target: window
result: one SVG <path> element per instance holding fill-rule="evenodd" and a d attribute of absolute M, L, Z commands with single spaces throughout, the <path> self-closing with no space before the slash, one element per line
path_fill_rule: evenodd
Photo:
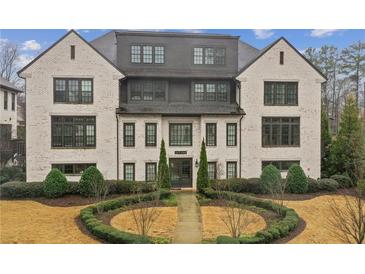
<path fill-rule="evenodd" d="M 206 126 L 206 145 L 209 146 L 216 146 L 216 138 L 217 134 L 216 129 L 216 123 L 207 123 Z"/>
<path fill-rule="evenodd" d="M 84 104 L 88 104 L 93 103 L 93 79 L 79 79 L 73 78 L 69 79 L 65 78 L 54 78 L 54 103 L 61 103 Z"/>
<path fill-rule="evenodd" d="M 123 138 L 124 142 L 124 146 L 127 147 L 134 147 L 135 145 L 135 124 L 133 123 L 124 123 L 123 126 L 124 137 Z"/>
<path fill-rule="evenodd" d="M 6 144 L 6 142 L 10 140 L 11 138 L 11 133 L 12 125 L 10 124 L 0 124 L 0 143 L 2 144 Z M 3 141 L 4 143 L 2 143 Z M 5 149 L 5 146 L 4 147 Z"/>
<path fill-rule="evenodd" d="M 290 167 L 291 165 L 295 164 L 300 165 L 300 161 L 296 161 L 290 160 L 292 161 L 262 161 L 262 169 L 268 165 L 271 164 L 278 168 L 281 171 L 287 171 Z"/>
<path fill-rule="evenodd" d="M 236 146 L 237 144 L 237 124 L 235 123 L 227 123 L 227 146 Z"/>
<path fill-rule="evenodd" d="M 208 162 L 208 179 L 213 180 L 217 179 L 216 178 L 216 162 Z"/>
<path fill-rule="evenodd" d="M 8 108 L 8 92 L 4 91 L 4 110 L 7 110 Z"/>
<path fill-rule="evenodd" d="M 129 85 L 130 89 L 130 100 L 133 101 L 165 101 L 166 99 L 166 93 L 167 83 L 166 81 L 152 80 L 148 81 L 142 80 L 131 80 Z"/>
<path fill-rule="evenodd" d="M 124 163 L 124 180 L 127 181 L 134 181 L 135 179 L 135 164 L 133 163 Z"/>
<path fill-rule="evenodd" d="M 237 162 L 227 162 L 227 168 L 226 175 L 227 179 L 236 178 L 237 178 Z"/>
<path fill-rule="evenodd" d="M 155 163 L 146 163 L 145 180 L 148 182 L 154 181 L 156 180 L 156 176 L 157 164 Z"/>
<path fill-rule="evenodd" d="M 283 65 L 284 63 L 284 52 L 282 51 L 280 51 L 280 65 Z"/>
<path fill-rule="evenodd" d="M 145 132 L 146 146 L 156 146 L 157 142 L 157 124 L 155 123 L 146 123 L 145 128 Z"/>
<path fill-rule="evenodd" d="M 75 58 L 75 45 L 71 45 L 70 48 L 70 54 L 71 60 L 74 60 Z"/>
<path fill-rule="evenodd" d="M 197 47 L 193 49 L 193 64 L 197 64 L 216 65 L 223 65 L 225 64 L 225 60 L 226 52 L 225 48 L 221 48 L 201 47 Z"/>
<path fill-rule="evenodd" d="M 92 166 L 96 167 L 96 164 L 94 163 L 79 164 L 71 163 L 72 164 L 67 163 L 63 164 L 52 164 L 52 169 L 56 168 L 60 170 L 63 173 L 67 175 L 81 175 L 88 167 Z"/>
<path fill-rule="evenodd" d="M 52 147 L 67 147 L 71 148 L 90 147 L 96 147 L 96 120 L 95 116 L 52 116 L 51 120 L 52 124 Z"/>
<path fill-rule="evenodd" d="M 298 82 L 265 82 L 264 85 L 264 105 L 298 105 Z"/>
<path fill-rule="evenodd" d="M 11 103 L 11 107 L 12 111 L 15 111 L 15 104 L 16 98 L 14 93 L 12 93 L 11 96 L 12 100 Z"/>
<path fill-rule="evenodd" d="M 165 62 L 165 47 L 163 46 L 141 45 L 132 45 L 131 48 L 131 63 L 157 64 L 164 64 Z"/>
<path fill-rule="evenodd" d="M 192 146 L 192 124 L 169 124 L 169 142 L 170 146 Z"/>
<path fill-rule="evenodd" d="M 300 146 L 300 117 L 262 117 L 262 147 L 271 146 Z"/>
<path fill-rule="evenodd" d="M 197 101 L 220 101 L 225 102 L 227 101 L 227 97 L 229 84 L 226 82 L 193 82 L 192 87 L 194 100 Z"/>

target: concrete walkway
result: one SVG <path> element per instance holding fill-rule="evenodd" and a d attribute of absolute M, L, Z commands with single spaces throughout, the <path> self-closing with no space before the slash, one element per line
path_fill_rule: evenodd
<path fill-rule="evenodd" d="M 177 224 L 176 228 L 175 233 L 174 243 L 181 244 L 179 243 L 190 244 L 201 243 L 202 237 L 202 228 L 200 207 L 194 192 L 176 192 L 178 209 Z"/>

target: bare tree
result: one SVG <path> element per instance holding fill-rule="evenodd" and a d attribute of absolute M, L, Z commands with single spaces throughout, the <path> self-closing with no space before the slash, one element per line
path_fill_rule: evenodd
<path fill-rule="evenodd" d="M 16 63 L 18 56 L 18 46 L 9 42 L 10 41 L 2 41 L 0 47 L 0 76 L 4 78 L 9 81 L 14 81 L 17 76 L 16 77 L 16 72 L 17 68 Z"/>
<path fill-rule="evenodd" d="M 343 206 L 341 205 L 333 199 L 330 205 L 330 215 L 328 218 L 328 222 L 327 227 L 331 234 L 338 239 L 346 243 L 356 243 L 360 244 L 364 242 L 365 236 L 365 205 L 364 201 L 361 197 L 360 189 L 358 190 L 355 196 L 346 195 L 342 195 L 342 197 L 344 204 Z"/>
<path fill-rule="evenodd" d="M 97 200 L 96 208 L 98 213 L 102 213 L 103 212 L 103 208 L 100 205 L 100 204 L 103 200 L 104 202 L 109 191 L 109 187 L 105 181 L 104 179 L 100 178 L 95 176 L 90 182 L 92 192 L 94 196 Z"/>

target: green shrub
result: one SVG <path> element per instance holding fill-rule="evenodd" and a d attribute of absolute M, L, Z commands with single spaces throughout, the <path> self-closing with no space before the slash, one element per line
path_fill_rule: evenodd
<path fill-rule="evenodd" d="M 93 182 L 104 182 L 104 178 L 100 171 L 94 166 L 89 166 L 83 173 L 80 179 L 79 184 L 79 193 L 83 196 L 87 197 L 94 196 L 93 190 L 92 188 Z"/>
<path fill-rule="evenodd" d="M 161 142 L 160 152 L 158 166 L 158 171 L 157 178 L 158 184 L 160 188 L 170 189 L 171 187 L 171 181 L 170 170 L 167 161 L 165 145 L 164 139 L 162 139 Z"/>
<path fill-rule="evenodd" d="M 318 181 L 315 179 L 309 177 L 307 178 L 308 182 L 308 188 L 307 192 L 309 193 L 313 193 L 321 191 Z"/>
<path fill-rule="evenodd" d="M 218 245 L 219 244 L 239 244 L 240 242 L 238 238 L 234 238 L 227 236 L 218 236 L 216 241 Z"/>
<path fill-rule="evenodd" d="M 260 178 L 251 178 L 247 179 L 241 178 L 235 178 L 233 179 L 215 180 L 211 181 L 211 187 L 215 190 L 226 191 L 230 191 L 240 193 L 247 193 L 262 194 L 263 192 L 261 185 L 261 183 Z"/>
<path fill-rule="evenodd" d="M 60 197 L 67 193 L 70 187 L 70 185 L 67 180 L 65 176 L 60 170 L 55 168 L 50 171 L 47 176 L 44 182 L 43 187 L 43 191 L 45 196 L 49 198 L 55 198 Z"/>
<path fill-rule="evenodd" d="M 308 189 L 308 180 L 303 170 L 299 165 L 295 164 L 289 168 L 287 175 L 287 188 L 289 192 L 294 193 L 306 193 Z"/>
<path fill-rule="evenodd" d="M 332 192 L 337 190 L 339 187 L 339 185 L 337 181 L 332 179 L 325 178 L 323 179 L 318 179 L 319 191 L 328 191 Z"/>
<path fill-rule="evenodd" d="M 9 181 L 25 181 L 25 173 L 22 167 L 5 167 L 0 170 L 0 184 L 2 184 Z"/>
<path fill-rule="evenodd" d="M 353 186 L 353 182 L 352 181 L 348 176 L 342 175 L 334 175 L 330 177 L 330 178 L 338 182 L 339 186 L 339 188 L 349 188 Z"/>
<path fill-rule="evenodd" d="M 270 165 L 265 166 L 263 170 L 262 171 L 260 179 L 261 179 L 261 186 L 263 190 L 266 193 L 270 193 L 274 192 L 279 189 L 279 186 L 281 182 L 281 176 L 280 172 L 274 165 L 270 164 Z"/>
<path fill-rule="evenodd" d="M 359 191 L 360 196 L 365 197 L 365 180 L 362 180 L 358 181 L 357 188 L 358 193 Z"/>
<path fill-rule="evenodd" d="M 125 181 L 110 180 L 106 181 L 109 187 L 109 194 L 129 194 L 136 193 L 137 189 L 139 191 L 137 192 L 145 193 L 152 192 L 157 190 L 157 183 L 155 182 L 149 182 L 129 181 Z"/>
<path fill-rule="evenodd" d="M 202 189 L 209 187 L 210 184 L 208 176 L 208 164 L 206 150 L 205 143 L 203 139 L 201 146 L 200 157 L 198 172 L 197 177 L 197 188 L 200 193 Z"/>
<path fill-rule="evenodd" d="M 40 197 L 44 196 L 43 187 L 43 182 L 19 182 L 13 181 L 15 182 L 9 182 L 5 183 L 0 186 L 0 197 L 3 199 L 16 199 L 33 198 Z"/>

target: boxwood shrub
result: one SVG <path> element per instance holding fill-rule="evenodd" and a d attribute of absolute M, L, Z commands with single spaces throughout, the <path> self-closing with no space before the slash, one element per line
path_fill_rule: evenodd
<path fill-rule="evenodd" d="M 55 168 L 50 171 L 47 176 L 44 182 L 43 187 L 43 191 L 45 196 L 49 198 L 55 198 L 60 197 L 67 193 L 70 187 L 70 185 L 65 176 L 60 170 Z"/>
<path fill-rule="evenodd" d="M 299 165 L 295 164 L 289 168 L 286 179 L 287 179 L 287 188 L 289 192 L 299 194 L 306 193 L 308 189 L 308 180 L 303 170 Z"/>
<path fill-rule="evenodd" d="M 92 188 L 92 183 L 93 181 L 104 182 L 104 178 L 101 172 L 94 166 L 89 166 L 82 174 L 79 183 L 79 191 L 82 196 L 89 197 L 94 195 Z"/>
<path fill-rule="evenodd" d="M 218 236 L 216 241 L 218 245 L 219 244 L 240 244 L 240 242 L 238 238 L 234 238 L 227 236 Z"/>
<path fill-rule="evenodd" d="M 25 181 L 25 173 L 24 168 L 18 167 L 3 167 L 0 171 L 0 184 L 7 183 L 5 182 L 12 181 Z"/>
<path fill-rule="evenodd" d="M 349 188 L 353 186 L 354 186 L 352 181 L 348 176 L 342 175 L 334 175 L 329 178 L 335 180 L 339 184 L 339 188 Z"/>
<path fill-rule="evenodd" d="M 242 178 L 234 178 L 236 179 L 214 180 L 211 183 L 211 187 L 215 190 L 230 191 L 240 193 L 247 193 L 262 194 L 263 192 L 261 185 L 261 183 L 260 178 L 250 178 L 246 179 Z"/>
<path fill-rule="evenodd" d="M 96 217 L 97 208 L 96 204 L 80 210 L 80 217 L 83 223 L 90 233 L 103 240 L 109 243 L 128 244 L 141 244 L 152 243 L 156 242 L 152 238 L 122 231 L 119 230 L 109 225 L 104 224 L 103 222 Z M 139 202 L 140 200 L 145 201 L 150 201 L 156 199 L 157 196 L 160 199 L 164 199 L 168 198 L 171 192 L 166 190 L 160 190 L 160 191 L 139 195 L 140 196 L 134 195 L 130 196 L 102 202 L 98 204 L 99 208 L 102 208 L 104 212 L 128 206 Z"/>
<path fill-rule="evenodd" d="M 9 182 L 5 183 L 0 186 L 0 197 L 3 199 L 16 199 L 31 198 L 35 198 L 44 196 L 43 187 L 43 182 L 19 182 L 13 181 L 15 182 Z"/>
<path fill-rule="evenodd" d="M 319 190 L 322 191 L 336 191 L 339 187 L 339 185 L 337 181 L 333 179 L 323 178 L 325 179 L 318 179 Z"/>
<path fill-rule="evenodd" d="M 270 165 L 265 166 L 263 170 L 262 171 L 260 179 L 261 179 L 261 187 L 264 191 L 266 193 L 270 193 L 271 190 L 273 190 L 277 189 L 281 182 L 281 176 L 280 172 L 274 165 L 270 164 Z"/>

